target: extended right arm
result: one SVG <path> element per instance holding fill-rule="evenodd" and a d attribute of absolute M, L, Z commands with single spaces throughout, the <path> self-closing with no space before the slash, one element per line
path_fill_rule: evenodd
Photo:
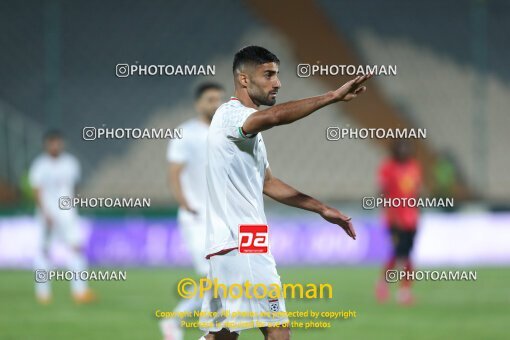
<path fill-rule="evenodd" d="M 293 101 L 276 105 L 267 109 L 255 112 L 248 117 L 244 123 L 242 129 L 245 134 L 255 134 L 262 131 L 267 130 L 275 126 L 289 124 L 305 117 L 323 107 L 339 101 L 348 101 L 354 98 L 359 94 L 366 90 L 362 83 L 371 77 L 371 75 L 359 76 L 346 83 L 338 89 L 319 96 Z"/>

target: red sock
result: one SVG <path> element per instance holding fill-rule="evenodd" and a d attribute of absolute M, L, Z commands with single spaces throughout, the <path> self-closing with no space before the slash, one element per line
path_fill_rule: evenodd
<path fill-rule="evenodd" d="M 413 271 L 413 266 L 411 260 L 408 258 L 406 258 L 404 262 L 404 268 L 403 268 L 406 273 L 408 273 L 408 277 L 411 271 Z M 410 287 L 412 282 L 412 280 L 406 280 L 408 279 L 401 281 L 402 288 L 403 287 Z"/>

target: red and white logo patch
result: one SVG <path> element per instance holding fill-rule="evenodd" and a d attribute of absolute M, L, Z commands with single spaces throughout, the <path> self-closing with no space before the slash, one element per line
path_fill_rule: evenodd
<path fill-rule="evenodd" d="M 238 248 L 240 253 L 267 253 L 269 244 L 268 237 L 268 226 L 260 224 L 243 224 L 239 226 L 239 232 L 238 236 L 239 242 Z"/>

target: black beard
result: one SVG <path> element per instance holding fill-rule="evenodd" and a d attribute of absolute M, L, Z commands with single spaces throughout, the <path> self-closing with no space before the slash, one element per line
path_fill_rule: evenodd
<path fill-rule="evenodd" d="M 267 106 L 273 106 L 276 102 L 276 98 L 274 99 L 270 99 L 267 97 L 263 97 L 265 98 L 252 98 L 252 101 L 258 106 L 262 106 L 260 105 Z"/>

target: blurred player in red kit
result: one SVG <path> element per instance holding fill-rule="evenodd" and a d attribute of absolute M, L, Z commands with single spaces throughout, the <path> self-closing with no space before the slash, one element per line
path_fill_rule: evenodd
<path fill-rule="evenodd" d="M 384 160 L 379 168 L 378 179 L 381 192 L 385 198 L 418 198 L 422 181 L 422 175 L 419 163 L 413 158 L 410 144 L 403 140 L 398 140 L 393 144 L 391 158 Z M 390 258 L 385 265 L 384 272 L 395 269 L 400 264 L 405 271 L 409 272 L 413 270 L 410 254 L 412 249 L 419 218 L 419 207 L 401 206 L 395 207 L 385 207 L 385 219 L 391 235 L 392 253 Z M 411 281 L 402 279 L 397 296 L 397 302 L 407 305 L 413 303 L 413 297 L 411 291 Z M 376 288 L 376 297 L 379 302 L 385 302 L 389 297 L 389 287 L 384 277 L 378 281 Z"/>

